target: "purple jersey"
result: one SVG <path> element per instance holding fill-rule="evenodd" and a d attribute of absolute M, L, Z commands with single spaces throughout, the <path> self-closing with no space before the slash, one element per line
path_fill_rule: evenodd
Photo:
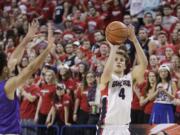
<path fill-rule="evenodd" d="M 16 95 L 14 96 L 16 97 L 12 100 L 8 99 L 5 92 L 4 88 L 6 83 L 6 81 L 1 81 L 0 84 L 0 134 L 19 134 L 20 132 L 20 123 L 19 106 L 19 101 Z"/>

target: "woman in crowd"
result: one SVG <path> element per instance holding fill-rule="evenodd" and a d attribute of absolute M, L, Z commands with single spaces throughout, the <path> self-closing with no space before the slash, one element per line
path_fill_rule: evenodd
<path fill-rule="evenodd" d="M 45 83 L 41 86 L 40 95 L 38 103 L 36 112 L 34 120 L 39 124 L 45 124 L 46 120 L 46 119 L 51 108 L 52 104 L 51 104 L 53 100 L 53 96 L 56 90 L 56 78 L 55 74 L 53 70 L 47 70 L 44 77 Z M 38 133 L 39 134 L 43 135 L 44 134 L 43 130 L 39 130 Z"/>
<path fill-rule="evenodd" d="M 34 82 L 34 76 L 30 76 L 32 77 L 28 79 L 26 83 L 23 87 L 24 88 L 18 88 L 20 89 L 20 93 L 21 97 L 20 113 L 22 121 L 22 123 L 20 123 L 24 126 L 28 126 L 27 127 L 35 124 L 34 121 L 33 122 L 35 116 L 38 99 L 38 97 L 40 90 L 40 89 Z M 34 130 L 27 128 L 23 128 L 22 134 L 34 135 L 35 134 L 35 130 Z"/>
<path fill-rule="evenodd" d="M 175 82 L 172 81 L 170 72 L 170 68 L 166 65 L 161 65 L 159 68 L 159 73 L 156 90 L 156 97 L 154 103 L 153 110 L 152 108 L 152 113 L 150 117 L 150 123 L 157 123 L 155 124 L 164 123 L 174 123 L 174 115 L 172 101 L 175 97 L 176 90 L 177 90 Z"/>
<path fill-rule="evenodd" d="M 141 97 L 140 98 L 140 105 L 144 107 L 144 117 L 143 121 L 144 123 L 148 123 L 149 121 L 149 120 L 151 113 L 153 105 L 154 100 L 154 96 L 153 96 L 155 93 L 157 81 L 157 73 L 152 71 L 149 71 L 148 75 L 147 82 L 145 89 L 144 89 Z"/>
<path fill-rule="evenodd" d="M 64 84 L 59 84 L 61 83 L 57 84 L 57 87 L 56 92 L 53 98 L 53 106 L 52 106 L 47 118 L 46 123 L 48 127 L 50 126 L 56 121 L 58 125 L 71 125 L 72 119 L 72 113 L 71 115 L 73 108 L 72 104 L 72 100 L 71 97 L 67 94 L 66 93 L 66 88 Z M 57 119 L 55 121 L 55 119 L 57 115 Z"/>

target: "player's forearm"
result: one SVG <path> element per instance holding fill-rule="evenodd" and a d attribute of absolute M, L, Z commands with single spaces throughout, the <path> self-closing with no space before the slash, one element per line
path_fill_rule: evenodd
<path fill-rule="evenodd" d="M 146 57 L 144 52 L 140 45 L 138 40 L 136 39 L 138 38 L 134 38 L 133 41 L 135 47 L 138 60 L 140 65 L 144 66 L 145 68 L 145 70 L 148 64 L 147 57 Z"/>
<path fill-rule="evenodd" d="M 21 42 L 16 48 L 11 55 L 10 59 L 13 58 L 21 59 L 20 56 L 23 55 L 25 48 L 25 47 L 31 39 L 30 37 L 26 36 L 25 36 Z"/>
<path fill-rule="evenodd" d="M 101 78 L 101 83 L 107 83 L 109 80 L 113 71 L 113 69 L 115 58 L 116 53 L 117 49 L 115 48 L 111 48 L 110 54 L 105 65 Z"/>
<path fill-rule="evenodd" d="M 11 70 L 14 70 L 15 66 L 19 63 L 20 63 L 21 60 L 23 56 L 25 49 L 25 45 L 27 45 L 30 40 L 30 37 L 26 36 L 16 48 L 11 55 L 8 63 L 8 68 L 9 66 Z M 13 61 L 16 60 L 16 62 Z"/>
<path fill-rule="evenodd" d="M 49 49 L 47 48 L 35 59 L 24 69 L 23 70 L 20 75 L 19 80 L 21 82 L 17 82 L 21 84 L 25 82 L 25 80 L 29 78 L 36 70 L 37 72 L 37 70 L 43 63 L 49 52 Z"/>

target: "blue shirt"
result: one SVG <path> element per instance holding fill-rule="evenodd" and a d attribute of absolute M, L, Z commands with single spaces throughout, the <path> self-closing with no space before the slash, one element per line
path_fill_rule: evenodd
<path fill-rule="evenodd" d="M 5 80 L 0 82 L 0 134 L 20 134 L 20 122 L 19 105 L 19 101 L 16 95 L 15 93 L 15 98 L 12 100 L 8 99 L 8 97 L 6 95 L 4 87 L 5 87 L 6 82 Z"/>

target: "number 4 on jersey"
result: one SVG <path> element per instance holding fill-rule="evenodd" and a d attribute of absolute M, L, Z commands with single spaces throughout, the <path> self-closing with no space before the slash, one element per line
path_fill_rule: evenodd
<path fill-rule="evenodd" d="M 123 88 L 121 88 L 119 93 L 119 97 L 121 97 L 124 101 L 125 97 L 125 89 Z"/>

